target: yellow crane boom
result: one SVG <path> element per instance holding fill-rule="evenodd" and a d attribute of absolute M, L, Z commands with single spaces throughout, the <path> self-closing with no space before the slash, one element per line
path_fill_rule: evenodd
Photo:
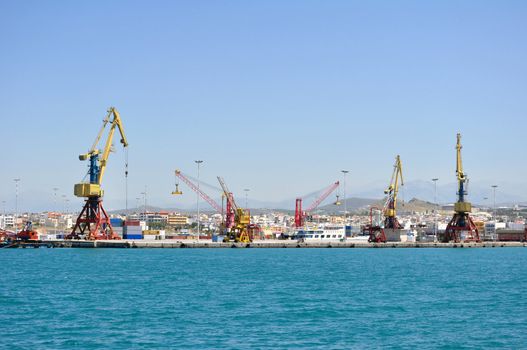
<path fill-rule="evenodd" d="M 88 153 L 79 155 L 80 161 L 90 160 L 90 168 L 89 173 L 90 179 L 89 183 L 80 183 L 75 185 L 74 194 L 79 197 L 91 197 L 102 196 L 103 194 L 101 187 L 103 177 L 106 170 L 108 160 L 112 145 L 113 138 L 116 128 L 118 129 L 121 137 L 120 143 L 126 148 L 128 144 L 125 134 L 123 125 L 119 113 L 114 107 L 110 107 L 106 117 L 103 121 L 103 124 L 91 148 Z M 98 145 L 101 139 L 105 129 L 108 124 L 110 124 L 110 129 L 102 152 L 98 149 Z"/>
<path fill-rule="evenodd" d="M 397 198 L 399 190 L 399 186 L 403 186 L 404 184 L 402 166 L 399 154 L 398 156 L 397 154 L 392 175 L 389 186 L 384 192 L 388 197 L 385 206 L 384 210 L 385 216 L 385 228 L 398 228 L 399 224 L 396 218 L 397 202 Z"/>

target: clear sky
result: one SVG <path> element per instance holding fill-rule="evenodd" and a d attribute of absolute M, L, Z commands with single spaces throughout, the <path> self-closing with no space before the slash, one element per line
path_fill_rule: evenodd
<path fill-rule="evenodd" d="M 52 200 L 54 186 L 77 207 L 81 202 L 73 197 L 73 184 L 83 179 L 87 167 L 76 158 L 91 146 L 108 106 L 114 106 L 120 111 L 129 141 L 129 196 L 132 207 L 147 184 L 150 203 L 161 206 L 187 204 L 196 200 L 185 186 L 186 196 L 171 199 L 175 168 L 196 175 L 195 159 L 203 159 L 202 180 L 216 184 L 216 175 L 222 175 L 235 194 L 242 195 L 244 187 L 251 189 L 250 198 L 266 201 L 280 201 L 317 190 L 340 178 L 339 170 L 349 168 L 347 195 L 358 194 L 388 182 L 395 155 L 401 154 L 406 181 L 438 179 L 444 184 L 455 182 L 455 134 L 463 133 L 465 167 L 472 184 L 486 188 L 496 182 L 502 191 L 527 197 L 525 152 L 527 119 L 527 1 L 514 1 L 182 1 L 4 1 L 0 1 L 0 117 L 3 146 L 0 197 L 9 209 L 14 207 L 14 178 L 21 178 L 21 209 L 40 209 Z M 107 208 L 124 207 L 124 153 L 116 142 L 117 153 L 112 154 L 104 183 Z"/>

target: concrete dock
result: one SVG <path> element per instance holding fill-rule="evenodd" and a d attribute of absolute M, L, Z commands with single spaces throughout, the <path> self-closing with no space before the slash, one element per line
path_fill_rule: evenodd
<path fill-rule="evenodd" d="M 63 248 L 486 248 L 509 247 L 527 247 L 527 242 L 492 242 L 470 243 L 441 243 L 407 242 L 375 243 L 345 241 L 341 242 L 307 243 L 301 243 L 294 241 L 257 241 L 250 243 L 229 243 L 205 241 L 165 240 L 148 241 L 142 240 L 104 240 L 94 241 L 72 240 L 52 240 L 24 243 L 20 242 L 12 248 L 36 247 Z"/>

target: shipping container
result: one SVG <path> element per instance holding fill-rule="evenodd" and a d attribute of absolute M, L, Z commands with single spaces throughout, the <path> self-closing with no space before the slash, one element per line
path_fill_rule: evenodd
<path fill-rule="evenodd" d="M 140 240 L 143 239 L 143 238 L 142 234 L 125 234 L 123 238 L 126 239 L 136 240 Z"/>
<path fill-rule="evenodd" d="M 125 226 L 140 226 L 140 221 L 138 220 L 126 220 L 124 223 Z"/>
<path fill-rule="evenodd" d="M 122 227 L 123 225 L 123 220 L 119 218 L 111 218 L 110 221 L 111 226 L 114 227 Z"/>
<path fill-rule="evenodd" d="M 497 234 L 498 241 L 520 241 L 522 242 L 527 240 L 526 233 L 524 230 L 499 230 L 498 229 Z"/>
<path fill-rule="evenodd" d="M 212 238 L 212 242 L 223 242 L 223 240 L 225 236 L 223 235 L 213 235 Z"/>

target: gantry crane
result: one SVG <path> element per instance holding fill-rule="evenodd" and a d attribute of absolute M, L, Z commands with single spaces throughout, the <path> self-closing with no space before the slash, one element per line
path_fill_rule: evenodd
<path fill-rule="evenodd" d="M 67 238 L 72 239 L 78 239 L 81 235 L 85 235 L 88 240 L 106 239 L 119 239 L 120 237 L 115 234 L 111 225 L 109 217 L 104 208 L 103 209 L 102 199 L 104 192 L 101 187 L 104 174 L 106 169 L 114 135 L 116 128 L 118 129 L 121 137 L 120 143 L 126 148 L 128 144 L 124 131 L 123 125 L 119 113 L 114 107 L 110 107 L 102 126 L 91 148 L 88 153 L 80 155 L 79 160 L 84 161 L 89 160 L 89 182 L 83 182 L 74 185 L 74 195 L 78 197 L 86 198 L 85 204 L 76 221 L 76 223 L 71 233 Z M 102 152 L 97 148 L 100 141 L 105 129 L 110 124 L 110 129 Z"/>
<path fill-rule="evenodd" d="M 470 202 L 465 201 L 465 196 L 467 195 L 468 179 L 463 170 L 461 152 L 462 147 L 461 142 L 461 134 L 457 133 L 456 156 L 456 172 L 458 184 L 458 192 L 457 190 L 458 199 L 454 206 L 454 215 L 448 225 L 444 234 L 440 239 L 443 242 L 450 242 L 473 241 L 480 242 L 479 233 L 477 228 L 469 214 L 472 208 Z"/>
<path fill-rule="evenodd" d="M 226 217 L 226 221 L 225 225 L 228 229 L 223 242 L 231 242 L 229 241 L 248 243 L 253 241 L 254 232 L 259 232 L 259 228 L 258 225 L 251 224 L 250 219 L 250 210 L 238 207 L 235 201 L 232 193 L 228 188 L 223 178 L 218 176 L 217 178 L 223 190 L 223 194 L 227 200 Z"/>
<path fill-rule="evenodd" d="M 336 182 L 327 187 L 315 201 L 304 211 L 302 211 L 302 198 L 297 198 L 295 206 L 295 221 L 294 223 L 296 228 L 304 227 L 305 218 L 309 212 L 314 210 L 334 191 L 339 187 L 339 181 Z M 339 205 L 338 197 L 337 195 L 337 200 L 335 204 Z"/>
<path fill-rule="evenodd" d="M 369 242 L 385 243 L 387 241 L 386 236 L 385 229 L 399 230 L 401 227 L 396 215 L 397 203 L 397 199 L 399 187 L 404 185 L 401 160 L 399 155 L 397 155 L 395 161 L 394 168 L 389 186 L 384 192 L 387 197 L 383 208 L 384 220 L 383 226 L 381 226 L 380 220 L 374 220 L 374 211 L 378 211 L 379 209 L 374 207 L 370 208 L 370 225 L 368 226 L 369 232 Z"/>

